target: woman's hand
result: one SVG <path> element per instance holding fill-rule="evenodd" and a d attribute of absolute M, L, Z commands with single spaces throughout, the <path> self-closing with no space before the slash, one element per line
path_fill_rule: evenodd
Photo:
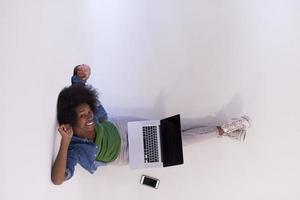
<path fill-rule="evenodd" d="M 76 73 L 78 77 L 82 80 L 86 81 L 90 76 L 91 72 L 91 70 L 89 66 L 85 64 L 81 64 L 83 65 L 78 65 L 80 66 L 76 67 Z"/>
<path fill-rule="evenodd" d="M 62 137 L 62 140 L 64 140 L 68 142 L 70 142 L 73 135 L 73 130 L 71 125 L 69 124 L 61 124 L 63 125 L 59 126 L 58 130 Z"/>

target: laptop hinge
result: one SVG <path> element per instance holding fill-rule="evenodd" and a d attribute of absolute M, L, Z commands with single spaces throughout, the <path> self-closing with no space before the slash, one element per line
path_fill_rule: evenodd
<path fill-rule="evenodd" d="M 160 145 L 161 149 L 160 147 L 161 162 L 164 163 L 164 159 L 163 148 L 164 148 L 162 136 L 162 132 L 161 125 L 159 125 L 159 131 L 160 141 Z"/>

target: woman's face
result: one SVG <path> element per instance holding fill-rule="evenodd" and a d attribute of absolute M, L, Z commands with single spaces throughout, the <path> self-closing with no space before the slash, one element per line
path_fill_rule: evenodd
<path fill-rule="evenodd" d="M 83 104 L 81 104 L 76 107 L 75 110 L 77 114 L 77 122 L 74 128 L 75 133 L 80 136 L 80 135 L 84 135 L 89 132 L 94 130 L 93 113 L 89 105 L 85 103 Z"/>

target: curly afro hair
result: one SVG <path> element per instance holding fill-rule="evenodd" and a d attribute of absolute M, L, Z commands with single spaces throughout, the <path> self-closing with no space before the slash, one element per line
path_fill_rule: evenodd
<path fill-rule="evenodd" d="M 72 85 L 64 88 L 59 94 L 57 102 L 57 118 L 59 125 L 65 124 L 69 124 L 73 127 L 76 125 L 77 121 L 77 114 L 75 110 L 75 108 L 79 105 L 84 103 L 88 104 L 93 112 L 94 113 L 95 113 L 97 106 L 101 104 L 100 103 L 98 99 L 98 92 L 91 86 L 76 85 Z"/>

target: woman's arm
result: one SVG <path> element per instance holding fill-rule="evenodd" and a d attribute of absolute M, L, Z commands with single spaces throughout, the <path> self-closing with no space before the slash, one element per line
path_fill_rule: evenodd
<path fill-rule="evenodd" d="M 71 79 L 72 84 L 74 84 L 85 85 L 88 78 L 90 77 L 91 73 L 91 69 L 89 65 L 83 64 L 82 65 L 78 65 L 74 68 L 73 73 L 73 75 Z M 108 115 L 103 105 L 99 104 L 98 106 L 97 104 L 97 108 L 94 114 L 94 121 L 101 122 L 105 121 L 108 119 Z"/>
<path fill-rule="evenodd" d="M 107 112 L 106 111 L 102 105 L 101 104 L 97 106 L 97 109 L 94 114 L 94 121 L 101 122 L 106 121 L 108 118 Z"/>
<path fill-rule="evenodd" d="M 69 125 L 61 125 L 58 130 L 62 136 L 60 147 L 59 151 L 53 166 L 52 168 L 51 177 L 52 182 L 56 185 L 59 185 L 63 183 L 65 179 L 66 175 L 67 155 L 68 149 L 73 133 L 72 127 Z"/>

